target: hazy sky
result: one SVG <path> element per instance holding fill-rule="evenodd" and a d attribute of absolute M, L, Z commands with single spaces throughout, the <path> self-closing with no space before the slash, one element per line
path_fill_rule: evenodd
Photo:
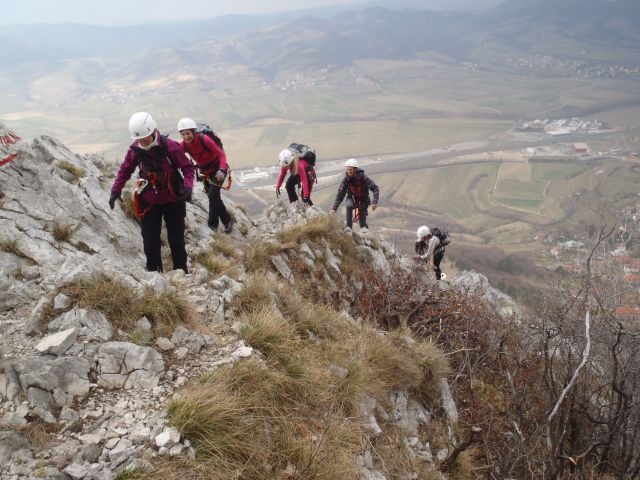
<path fill-rule="evenodd" d="M 188 0 L 184 1 L 172 0 L 102 0 L 95 1 L 78 0 L 10 0 L 1 2 L 0 13 L 0 25 L 16 23 L 49 23 L 72 22 L 92 24 L 124 24 L 188 20 L 236 13 L 243 14 L 255 14 L 318 7 L 361 3 L 362 0 L 305 0 L 301 1 L 289 0 Z"/>

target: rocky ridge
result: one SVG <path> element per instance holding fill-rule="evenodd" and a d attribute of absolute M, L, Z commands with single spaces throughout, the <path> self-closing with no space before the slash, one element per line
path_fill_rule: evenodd
<path fill-rule="evenodd" d="M 168 426 L 165 415 L 167 401 L 180 395 L 180 388 L 209 369 L 261 355 L 238 339 L 233 299 L 241 292 L 248 277 L 242 264 L 234 279 L 224 274 L 215 278 L 192 258 L 189 275 L 177 270 L 161 274 L 145 272 L 138 224 L 118 210 L 108 208 L 109 167 L 99 157 L 75 155 L 54 139 L 43 135 L 29 144 L 19 143 L 17 158 L 0 170 L 0 477 L 18 480 L 27 478 L 72 479 L 111 479 L 124 470 L 152 468 L 152 459 L 165 455 L 197 456 L 196 450 L 175 428 Z M 159 334 L 146 316 L 136 320 L 136 337 L 115 327 L 99 310 L 77 306 L 71 298 L 60 291 L 60 286 L 99 274 L 118 279 L 137 293 L 152 291 L 157 297 L 169 293 L 186 298 L 194 315 L 191 323 L 174 327 L 165 337 Z M 418 459 L 432 463 L 447 456 L 446 448 L 434 452 L 417 437 L 418 427 L 429 424 L 430 413 L 406 392 L 395 392 L 389 410 L 372 399 L 361 404 L 361 420 L 373 437 L 379 433 L 378 419 L 391 420 L 405 431 L 404 444 Z M 230 208 L 238 224 L 231 240 L 240 246 L 252 241 L 270 241 L 283 229 L 300 225 L 324 214 L 319 208 L 297 209 L 278 203 L 271 206 L 260 220 L 253 221 L 234 205 Z M 327 241 L 320 247 L 306 244 L 271 255 L 272 278 L 297 283 L 292 263 L 297 261 L 320 267 L 325 280 L 335 288 L 337 279 L 342 275 L 341 252 Z M 396 249 L 368 232 L 351 233 L 359 255 L 367 255 L 380 275 L 390 274 L 392 264 L 409 270 L 411 262 L 397 254 Z M 217 242 L 206 225 L 206 196 L 197 190 L 186 213 L 188 253 L 204 252 Z M 492 289 L 482 276 L 469 271 L 451 282 L 452 286 L 482 294 L 497 306 L 513 305 L 509 298 Z M 365 479 L 382 479 L 386 477 L 376 469 L 370 451 L 365 451 L 355 460 Z M 456 408 L 445 380 L 440 385 L 443 406 L 451 423 L 457 420 Z M 352 322 L 348 302 L 343 302 L 344 317 Z"/>

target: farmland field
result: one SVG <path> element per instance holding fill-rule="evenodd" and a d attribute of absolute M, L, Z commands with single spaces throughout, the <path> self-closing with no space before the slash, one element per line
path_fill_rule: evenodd
<path fill-rule="evenodd" d="M 26 138 L 42 134 L 53 135 L 78 153 L 102 153 L 111 164 L 120 162 L 130 142 L 127 130 L 128 117 L 135 111 L 148 110 L 159 123 L 160 130 L 176 139 L 175 125 L 184 115 L 207 123 L 221 135 L 233 170 L 276 165 L 278 152 L 292 142 L 306 143 L 316 149 L 319 163 L 346 158 L 392 155 L 400 160 L 396 169 L 393 162 L 365 169 L 381 188 L 381 207 L 370 215 L 370 226 L 406 252 L 411 250 L 417 225 L 442 223 L 449 226 L 456 239 L 447 258 L 453 258 L 462 251 L 470 258 L 484 259 L 474 248 L 495 248 L 505 255 L 518 254 L 543 266 L 549 262 L 548 249 L 532 239 L 537 232 L 569 229 L 598 222 L 595 211 L 605 201 L 636 202 L 640 183 L 640 168 L 636 160 L 609 159 L 540 163 L 527 162 L 526 142 L 505 134 L 517 120 L 555 118 L 567 110 L 590 120 L 596 118 L 620 128 L 615 134 L 584 137 L 594 151 L 625 147 L 640 148 L 640 134 L 625 127 L 640 127 L 640 93 L 634 80 L 539 77 L 466 69 L 461 66 L 421 60 L 363 60 L 338 70 L 322 81 L 315 78 L 303 85 L 283 86 L 282 75 L 270 83 L 242 66 L 230 66 L 224 74 L 210 69 L 176 72 L 174 77 L 158 72 L 104 79 L 97 92 L 87 91 L 86 80 L 93 75 L 75 64 L 12 91 L 0 71 L 1 120 Z M 250 192 L 236 187 L 228 196 L 246 205 L 254 215 L 275 199 L 272 186 Z M 403 156 L 440 148 L 451 154 L 458 143 L 480 141 L 488 146 L 485 150 L 433 159 L 409 161 Z M 326 209 L 333 203 L 340 174 L 333 173 L 314 187 L 313 202 Z"/>

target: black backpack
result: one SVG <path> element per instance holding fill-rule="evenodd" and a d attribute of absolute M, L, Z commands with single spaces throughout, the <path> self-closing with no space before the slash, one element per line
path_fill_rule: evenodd
<path fill-rule="evenodd" d="M 440 241 L 441 246 L 445 246 L 449 244 L 450 244 L 451 240 L 449 236 L 447 228 L 443 226 L 438 226 L 440 227 L 435 227 L 431 228 L 431 231 L 432 235 L 438 237 Z"/>
<path fill-rule="evenodd" d="M 207 136 L 213 140 L 220 148 L 224 150 L 222 141 L 220 137 L 210 128 L 208 124 L 197 124 L 196 132 Z M 207 149 L 204 139 L 200 138 L 202 146 Z"/>
<path fill-rule="evenodd" d="M 288 147 L 290 150 L 294 150 L 298 152 L 301 159 L 305 160 L 311 167 L 315 167 L 316 160 L 316 156 L 315 151 L 311 150 L 307 145 L 293 143 Z"/>

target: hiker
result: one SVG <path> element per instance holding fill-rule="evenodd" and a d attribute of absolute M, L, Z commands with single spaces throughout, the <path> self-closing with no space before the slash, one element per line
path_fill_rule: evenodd
<path fill-rule="evenodd" d="M 109 201 L 110 209 L 114 209 L 116 198 L 121 200 L 121 193 L 124 186 L 136 169 L 139 168 L 139 177 L 134 197 L 134 209 L 141 220 L 141 227 L 147 270 L 163 272 L 161 253 L 161 231 L 163 217 L 165 223 L 174 269 L 181 269 L 188 273 L 184 235 L 185 229 L 186 202 L 191 200 L 194 177 L 194 167 L 185 155 L 178 143 L 160 134 L 156 123 L 147 112 L 137 112 L 129 120 L 130 136 L 134 141 L 129 148 L 112 187 Z"/>
<path fill-rule="evenodd" d="M 379 199 L 379 188 L 370 178 L 366 176 L 363 170 L 358 168 L 359 164 L 357 160 L 352 158 L 346 161 L 346 174 L 339 187 L 331 213 L 335 213 L 346 194 L 347 198 L 345 203 L 346 211 L 346 217 L 347 227 L 352 228 L 355 210 L 355 219 L 359 221 L 360 228 L 368 228 L 367 222 L 368 210 L 368 206 L 371 205 L 371 209 L 375 212 Z M 369 191 L 373 191 L 373 202 L 369 196 Z"/>
<path fill-rule="evenodd" d="M 209 199 L 208 227 L 216 231 L 221 220 L 224 228 L 224 232 L 228 234 L 232 232 L 234 222 L 221 199 L 221 188 L 228 171 L 225 151 L 210 137 L 202 133 L 198 133 L 195 121 L 190 118 L 182 118 L 178 124 L 178 130 L 184 140 L 179 143 L 185 153 L 188 153 L 195 162 L 198 170 L 202 174 L 205 190 Z"/>
<path fill-rule="evenodd" d="M 443 275 L 440 265 L 445 253 L 446 246 L 449 242 L 448 231 L 443 227 L 435 227 L 432 229 L 423 225 L 417 229 L 417 240 L 415 244 L 416 261 L 424 262 L 428 269 L 430 263 L 433 258 L 433 268 L 437 280 L 441 280 Z"/>
<path fill-rule="evenodd" d="M 306 145 L 292 143 L 288 148 L 280 151 L 278 163 L 281 168 L 280 174 L 275 188 L 277 197 L 280 197 L 280 188 L 288 171 L 289 177 L 285 185 L 289 200 L 291 204 L 297 204 L 299 198 L 295 187 L 301 188 L 302 192 L 302 201 L 305 208 L 313 205 L 310 197 L 313 184 L 316 178 L 314 167 L 315 163 L 315 153 L 310 150 Z"/>

